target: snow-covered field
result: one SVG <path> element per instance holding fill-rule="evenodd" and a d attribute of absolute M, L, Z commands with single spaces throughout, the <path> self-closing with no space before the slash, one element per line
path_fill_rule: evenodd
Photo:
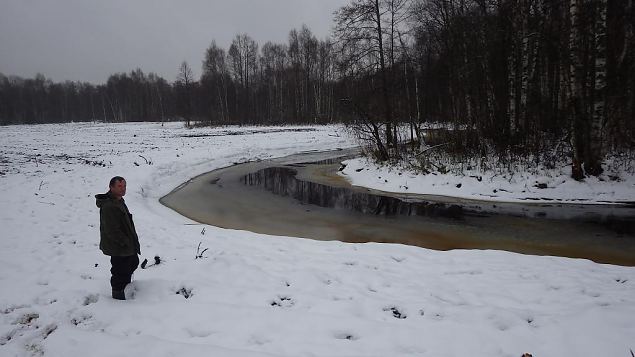
<path fill-rule="evenodd" d="M 353 146 L 340 127 L 183 129 L 182 124 L 72 124 L 0 127 L 0 356 L 460 356 L 519 356 L 525 351 L 537 356 L 630 356 L 629 349 L 635 349 L 635 268 L 603 265 L 584 260 L 552 257 L 537 257 L 497 251 L 434 251 L 408 246 L 380 244 L 351 244 L 269 236 L 196 224 L 159 204 L 157 199 L 194 175 L 237 162 L 281 156 L 301 151 Z M 127 203 L 133 214 L 142 245 L 142 259 L 160 255 L 163 263 L 136 272 L 134 279 L 135 299 L 121 302 L 110 299 L 109 260 L 98 250 L 99 222 L 93 194 L 106 192 L 110 176 L 123 175 L 128 181 Z M 204 257 L 195 260 L 199 243 Z"/>

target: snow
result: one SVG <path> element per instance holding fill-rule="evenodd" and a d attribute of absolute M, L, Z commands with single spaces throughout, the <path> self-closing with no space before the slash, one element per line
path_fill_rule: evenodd
<path fill-rule="evenodd" d="M 635 175 L 623 169 L 608 170 L 599 177 L 588 177 L 580 182 L 571 178 L 571 168 L 568 164 L 551 170 L 541 170 L 541 173 L 532 173 L 525 171 L 513 174 L 502 175 L 491 170 L 485 171 L 475 168 L 464 170 L 462 174 L 436 172 L 423 175 L 404 168 L 395 169 L 394 167 L 380 165 L 366 158 L 358 158 L 344 161 L 347 166 L 339 174 L 347 179 L 352 185 L 370 188 L 381 191 L 454 197 L 484 201 L 511 202 L 558 202 L 584 204 L 598 204 L 635 202 Z M 618 181 L 611 178 L 619 177 Z"/>
<path fill-rule="evenodd" d="M 157 199 L 196 175 L 237 162 L 282 156 L 303 151 L 353 146 L 354 142 L 338 126 L 269 128 L 241 127 L 184 129 L 182 123 L 133 123 L 121 124 L 78 123 L 49 125 L 0 127 L 0 329 L 0 356 L 389 356 L 519 356 L 525 351 L 537 356 L 628 356 L 635 345 L 635 268 L 598 264 L 587 260 L 523 255 L 508 252 L 481 250 L 434 251 L 410 246 L 372 243 L 358 244 L 270 236 L 197 224 L 159 204 Z M 133 215 L 142 246 L 142 259 L 160 255 L 163 263 L 135 272 L 131 300 L 117 302 L 110 297 L 109 260 L 98 250 L 99 223 L 93 195 L 106 191 L 109 178 L 118 175 L 126 177 L 128 189 L 125 199 Z M 201 259 L 195 259 L 199 242 L 206 251 Z"/>

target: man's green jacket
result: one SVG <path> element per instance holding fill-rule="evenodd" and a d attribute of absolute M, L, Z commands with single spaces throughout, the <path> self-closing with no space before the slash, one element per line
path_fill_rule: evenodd
<path fill-rule="evenodd" d="M 117 200 L 109 193 L 95 195 L 96 200 L 96 204 L 100 209 L 100 248 L 105 255 L 114 256 L 131 256 L 136 254 L 140 254 L 140 245 L 131 214 L 130 214 L 123 198 Z"/>

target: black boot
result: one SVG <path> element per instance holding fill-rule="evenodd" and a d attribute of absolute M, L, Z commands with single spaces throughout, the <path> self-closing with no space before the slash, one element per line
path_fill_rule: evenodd
<path fill-rule="evenodd" d="M 126 300 L 124 292 L 124 290 L 114 290 L 113 288 L 112 293 L 112 295 L 113 299 L 122 300 Z"/>

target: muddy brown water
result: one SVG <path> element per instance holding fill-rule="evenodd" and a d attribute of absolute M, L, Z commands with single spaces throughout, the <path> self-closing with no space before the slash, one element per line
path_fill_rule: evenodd
<path fill-rule="evenodd" d="M 602 263 L 635 266 L 635 207 L 631 205 L 584 205 L 549 203 L 495 203 L 426 195 L 388 193 L 352 186 L 336 173 L 343 159 L 356 155 L 356 150 L 338 150 L 327 152 L 310 152 L 272 160 L 237 164 L 198 176 L 181 185 L 160 200 L 166 206 L 195 221 L 224 228 L 244 230 L 267 234 L 359 243 L 372 242 L 404 244 L 439 250 L 460 249 L 495 249 L 535 255 L 549 255 L 588 259 Z"/>

